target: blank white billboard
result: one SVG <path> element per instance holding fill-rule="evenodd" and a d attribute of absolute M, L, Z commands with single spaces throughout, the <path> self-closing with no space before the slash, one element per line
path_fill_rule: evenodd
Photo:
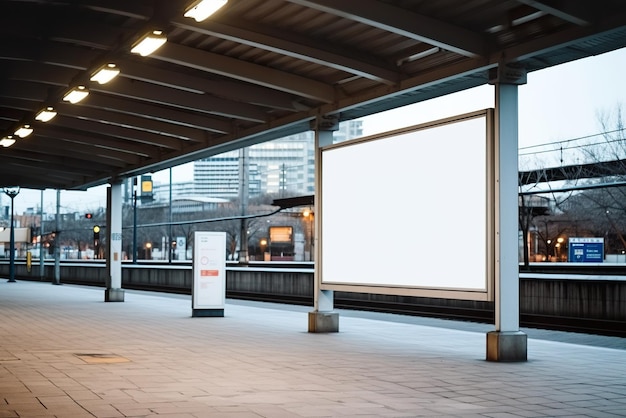
<path fill-rule="evenodd" d="M 322 288 L 360 292 L 442 296 L 441 291 L 454 298 L 488 299 L 491 292 L 493 256 L 491 206 L 492 202 L 492 111 L 487 110 L 321 148 L 320 220 L 321 254 L 319 269 Z"/>

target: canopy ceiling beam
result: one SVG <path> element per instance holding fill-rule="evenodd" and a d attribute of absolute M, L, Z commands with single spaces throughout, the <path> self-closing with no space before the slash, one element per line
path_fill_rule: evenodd
<path fill-rule="evenodd" d="M 97 93 L 90 96 L 88 100 L 80 103 L 79 106 L 100 108 L 123 114 L 127 114 L 169 123 L 176 125 L 191 127 L 215 133 L 224 134 L 228 133 L 233 129 L 233 124 L 229 121 L 198 112 L 194 112 L 188 109 L 174 108 L 166 106 L 133 100 L 119 96 L 111 96 Z"/>
<path fill-rule="evenodd" d="M 388 67 L 387 63 L 381 62 L 376 64 L 368 62 L 372 60 L 364 57 L 358 57 L 353 50 L 337 47 L 333 48 L 328 42 L 318 42 L 295 33 L 287 33 L 283 30 L 279 31 L 269 29 L 247 22 L 238 22 L 230 21 L 226 24 L 223 20 L 198 23 L 179 19 L 171 22 L 174 26 L 206 35 L 216 37 L 304 60 L 387 84 L 392 84 L 398 81 L 399 75 L 397 69 Z"/>
<path fill-rule="evenodd" d="M 178 126 L 156 120 L 152 120 L 131 115 L 112 112 L 105 110 L 65 104 L 59 104 L 56 109 L 64 115 L 85 119 L 122 127 L 131 127 L 138 130 L 177 138 L 183 140 L 190 140 L 196 142 L 203 142 L 203 132 L 197 129 L 182 126 Z"/>
<path fill-rule="evenodd" d="M 126 153 L 134 157 L 143 159 L 148 158 L 155 158 L 158 154 L 154 149 L 150 149 L 138 144 L 116 138 L 103 136 L 102 134 L 90 132 L 81 132 L 66 128 L 48 125 L 37 129 L 37 136 L 42 135 L 42 136 L 56 139 L 67 142 L 66 147 L 75 144 L 89 146 L 100 149 L 112 150 L 116 152 Z M 101 151 L 95 151 L 96 153 Z"/>
<path fill-rule="evenodd" d="M 332 102 L 335 98 L 335 92 L 332 86 L 287 72 L 281 71 L 256 64 L 209 52 L 200 51 L 196 49 L 171 43 L 167 43 L 150 57 L 182 66 L 216 74 L 289 93 L 324 102 Z"/>
<path fill-rule="evenodd" d="M 160 135 L 141 131 L 131 128 L 115 126 L 93 121 L 62 115 L 55 117 L 55 125 L 82 131 L 88 132 L 94 132 L 98 134 L 128 141 L 142 144 L 153 147 L 157 149 L 161 148 L 177 150 L 181 149 L 183 141 Z"/>
<path fill-rule="evenodd" d="M 416 13 L 376 0 L 286 0 L 290 2 L 336 15 L 348 19 L 356 21 L 413 39 L 433 45 L 449 51 L 473 58 L 486 55 L 488 50 L 487 39 L 479 34 L 455 25 L 434 19 L 430 17 Z"/>
<path fill-rule="evenodd" d="M 589 18 L 584 18 L 581 16 L 589 16 L 589 10 L 583 9 L 584 5 L 581 3 L 574 1 L 554 1 L 546 0 L 542 1 L 530 0 L 517 0 L 518 2 L 532 7 L 538 10 L 557 17 L 563 20 L 580 26 L 584 26 L 590 24 Z"/>

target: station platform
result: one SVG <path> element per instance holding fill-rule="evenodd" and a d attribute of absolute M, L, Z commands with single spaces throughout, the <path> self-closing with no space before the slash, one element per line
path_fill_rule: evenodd
<path fill-rule="evenodd" d="M 277 417 L 601 417 L 626 416 L 626 339 L 528 330 L 528 362 L 518 363 L 485 362 L 486 334 L 494 326 L 393 315 L 340 311 L 340 333 L 318 334 L 307 333 L 307 313 L 311 308 L 228 300 L 224 317 L 192 317 L 190 296 L 126 291 L 125 302 L 104 302 L 104 289 L 23 281 L 8 283 L 3 278 L 0 282 L 0 418 L 34 417 L 231 417 L 244 418 Z"/>

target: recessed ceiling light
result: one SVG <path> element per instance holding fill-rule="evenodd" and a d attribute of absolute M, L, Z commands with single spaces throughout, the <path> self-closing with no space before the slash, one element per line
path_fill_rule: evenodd
<path fill-rule="evenodd" d="M 142 56 L 147 56 L 151 54 L 164 44 L 168 40 L 161 30 L 156 30 L 149 33 L 144 36 L 132 47 L 131 52 L 138 54 Z"/>
<path fill-rule="evenodd" d="M 228 0 L 202 0 L 195 3 L 185 12 L 184 17 L 189 17 L 195 19 L 198 23 L 206 19 L 226 4 Z"/>
<path fill-rule="evenodd" d="M 54 118 L 57 114 L 56 110 L 55 112 L 53 108 L 54 107 L 45 107 L 47 108 L 41 110 L 36 116 L 35 119 L 42 122 L 47 122 Z"/>
<path fill-rule="evenodd" d="M 80 85 L 74 88 L 67 93 L 63 98 L 64 101 L 67 101 L 73 104 L 77 103 L 84 99 L 84 98 L 88 96 L 89 92 L 85 86 Z"/>
<path fill-rule="evenodd" d="M 14 144 L 17 141 L 11 136 L 5 136 L 7 137 L 3 137 L 0 141 L 0 146 L 5 147 L 5 148 L 10 146 Z"/>
<path fill-rule="evenodd" d="M 107 83 L 117 76 L 120 72 L 119 68 L 113 63 L 109 63 L 99 69 L 94 73 L 90 79 L 91 81 L 95 81 L 102 85 Z"/>
<path fill-rule="evenodd" d="M 21 138 L 24 138 L 32 134 L 33 130 L 31 126 L 27 124 L 22 126 L 14 132 L 14 134 Z"/>

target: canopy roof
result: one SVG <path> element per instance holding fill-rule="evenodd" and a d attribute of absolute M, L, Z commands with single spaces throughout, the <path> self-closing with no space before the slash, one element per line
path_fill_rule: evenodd
<path fill-rule="evenodd" d="M 623 0 L 577 1 L 543 0 L 339 0 L 231 0 L 204 23 L 182 16 L 193 0 L 0 0 L 0 138 L 13 133 L 21 124 L 31 124 L 33 134 L 0 151 L 0 184 L 34 188 L 80 189 L 160 169 L 311 129 L 311 122 L 323 114 L 348 120 L 487 83 L 499 62 L 513 63 L 532 71 L 626 46 L 626 4 Z M 131 47 L 142 35 L 157 28 L 166 34 L 168 43 L 146 58 L 129 52 Z M 122 73 L 113 81 L 102 85 L 88 80 L 94 71 L 106 63 L 115 63 Z M 76 84 L 86 84 L 91 94 L 79 104 L 63 102 L 63 95 Z M 33 120 L 37 111 L 51 105 L 59 114 L 47 124 Z"/>

